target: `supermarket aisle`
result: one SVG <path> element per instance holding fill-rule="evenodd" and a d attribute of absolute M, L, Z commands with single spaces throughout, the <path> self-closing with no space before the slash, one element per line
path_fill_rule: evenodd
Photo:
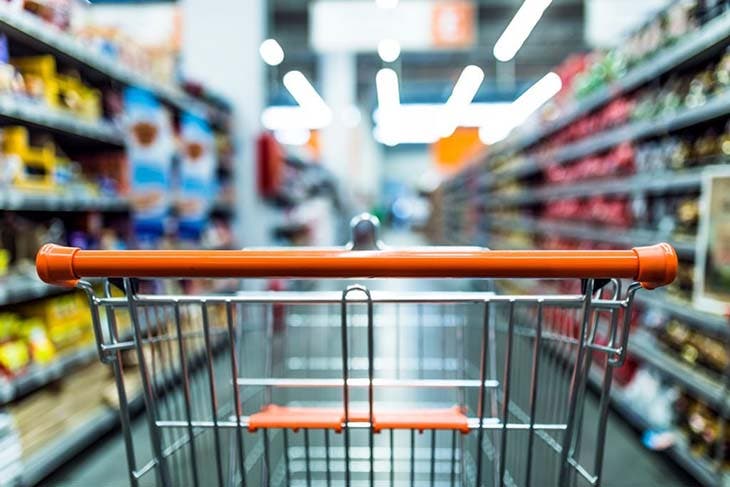
<path fill-rule="evenodd" d="M 608 435 L 605 452 L 604 485 L 611 487 L 646 486 L 660 485 L 674 487 L 694 484 L 683 472 L 661 455 L 647 450 L 640 444 L 640 436 L 611 410 L 608 420 Z M 45 485 L 121 485 L 126 485 L 126 469 L 124 447 L 121 437 L 119 432 L 106 438 L 49 479 Z M 432 282 L 411 280 L 403 281 L 390 280 L 373 283 L 370 287 L 388 290 L 427 290 L 433 287 Z M 409 246 L 423 244 L 418 237 L 409 233 L 388 233 L 383 240 L 394 246 Z M 135 446 L 147 444 L 147 431 L 144 417 L 138 417 L 134 422 Z M 597 398 L 591 393 L 586 405 L 587 423 L 597 417 Z M 199 447 L 212 451 L 211 435 L 203 435 L 198 443 Z M 200 468 L 204 478 L 214 478 L 213 464 Z M 137 449 L 137 458 L 146 458 L 148 452 Z M 415 343 L 415 337 L 404 336 L 402 341 Z M 594 444 L 591 438 L 583 438 L 586 445 Z M 586 455 L 592 455 L 592 450 L 586 450 Z M 228 360 L 222 356 L 221 361 Z"/>
<path fill-rule="evenodd" d="M 0 485 L 32 485 L 45 475 L 49 485 L 127 485 L 126 451 L 116 426 L 115 385 L 109 369 L 98 360 L 88 296 L 39 277 L 51 269 L 34 258 L 46 242 L 93 251 L 282 248 L 335 245 L 355 208 L 368 208 L 395 227 L 424 227 L 427 239 L 396 230 L 382 237 L 392 247 L 429 242 L 574 252 L 595 262 L 583 252 L 625 250 L 621 276 L 648 274 L 641 256 L 625 249 L 668 241 L 678 255 L 676 279 L 656 292 L 639 292 L 630 316 L 631 349 L 612 392 L 616 408 L 609 413 L 603 486 L 694 485 L 730 487 L 730 371 L 730 328 L 724 313 L 730 299 L 730 224 L 723 209 L 730 208 L 730 0 L 242 0 L 88 0 L 0 0 L 0 445 Z M 447 468 L 474 479 L 474 458 L 489 457 L 487 478 L 494 480 L 496 446 L 509 445 L 509 472 L 522 472 L 519 458 L 530 438 L 540 437 L 537 476 L 549 487 L 556 475 L 555 452 L 562 439 L 580 312 L 530 298 L 515 304 L 493 301 L 376 303 L 372 329 L 362 302 L 340 303 L 343 281 L 333 283 L 333 297 L 316 303 L 214 303 L 196 297 L 221 290 L 209 282 L 144 282 L 144 291 L 185 295 L 184 303 L 147 299 L 142 350 L 133 350 L 129 315 L 136 305 L 102 299 L 106 313 L 119 314 L 117 343 L 133 406 L 136 469 L 150 459 L 139 372 L 149 351 L 162 413 L 155 412 L 173 468 L 190 467 L 200 454 L 201 483 L 174 477 L 172 485 L 209 485 L 236 473 L 235 445 L 245 445 L 251 456 L 249 486 L 263 485 L 264 437 L 237 429 L 233 395 L 246 393 L 244 417 L 270 404 L 342 406 L 336 382 L 292 384 L 292 379 L 341 379 L 342 309 L 352 327 L 351 367 L 360 383 L 352 393 L 361 408 L 366 403 L 365 373 L 371 365 L 368 332 L 376 328 L 376 378 L 415 381 L 376 389 L 378 407 L 401 401 L 407 418 L 415 408 L 463 406 L 473 426 L 485 394 L 491 424 L 481 444 L 474 433 L 451 441 L 451 431 L 417 435 L 420 472 L 402 457 L 397 469 L 381 461 L 378 481 L 397 471 L 402 484 L 425 484 L 433 464 L 445 483 Z M 131 268 L 139 255 L 125 254 L 114 268 L 90 270 L 90 261 L 68 249 L 68 277 L 90 277 L 99 297 L 104 294 L 101 278 Z M 664 455 L 643 449 L 639 431 L 649 423 L 678 442 Z M 508 375 L 499 370 L 507 356 L 518 358 L 518 384 L 504 413 L 499 405 Z M 372 280 L 368 289 L 435 290 L 430 280 Z M 284 430 L 270 431 L 278 486 L 284 484 Z M 497 339 L 490 341 L 487 392 L 479 381 L 484 323 Z M 305 485 L 303 433 L 293 434 L 297 487 Z M 177 388 L 187 366 L 193 368 L 195 415 Z M 539 390 L 529 387 L 535 350 L 547 357 Z M 309 291 L 311 282 L 260 281 L 262 288 Z M 526 402 L 537 396 L 538 433 L 524 427 Z M 211 329 L 221 350 L 238 339 L 241 350 L 225 351 L 208 360 Z M 374 452 L 358 443 L 359 475 L 366 475 Z M 322 476 L 325 437 L 320 429 L 311 433 Z M 379 460 L 393 452 L 386 433 L 377 435 Z M 395 445 L 416 459 L 408 429 Z M 547 309 L 550 336 L 533 346 Z M 597 418 L 595 394 L 586 404 L 589 423 Z M 223 460 L 216 460 L 215 434 L 225 439 Z M 594 439 L 584 431 L 581 465 Z M 422 384 L 424 379 L 465 380 L 460 384 Z M 261 365 L 237 367 L 226 353 Z M 208 260 L 209 255 L 177 270 L 182 274 Z M 597 319 L 596 341 L 610 342 Z M 360 420 L 356 434 L 361 442 L 369 427 Z M 554 287 L 537 284 L 534 293 L 553 293 Z M 343 485 L 344 460 L 335 472 Z M 610 352 L 594 346 L 591 357 Z M 115 335 L 111 323 L 103 342 Z M 595 270 L 599 280 L 611 269 Z"/>

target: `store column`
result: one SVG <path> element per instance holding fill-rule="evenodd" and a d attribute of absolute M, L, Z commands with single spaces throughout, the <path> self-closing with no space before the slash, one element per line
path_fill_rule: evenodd
<path fill-rule="evenodd" d="M 333 112 L 333 122 L 321 132 L 322 161 L 341 181 L 341 187 L 350 198 L 355 197 L 355 206 L 361 206 L 377 189 L 377 157 L 373 157 L 372 138 L 368 131 L 368 116 L 360 111 L 357 102 L 357 76 L 356 53 L 348 51 L 327 52 L 320 55 L 318 76 L 322 97 Z"/>
<path fill-rule="evenodd" d="M 343 123 L 343 118 L 351 108 L 356 105 L 356 61 L 355 54 L 350 52 L 337 52 L 320 55 L 318 77 L 321 83 L 322 97 L 333 112 L 333 122 L 329 126 L 322 130 L 322 161 L 340 180 L 346 180 L 348 174 L 352 174 L 352 155 L 349 150 L 351 142 L 348 128 Z"/>
<path fill-rule="evenodd" d="M 230 100 L 234 109 L 234 128 L 238 153 L 234 172 L 236 199 L 236 234 L 239 244 L 247 246 L 267 244 L 266 209 L 258 198 L 256 187 L 256 165 L 255 138 L 260 132 L 260 118 L 266 94 L 264 64 L 259 57 L 258 48 L 265 36 L 266 20 L 266 0 L 182 0 L 181 5 L 183 16 L 183 39 L 182 56 L 184 76 L 188 79 L 201 82 Z"/>

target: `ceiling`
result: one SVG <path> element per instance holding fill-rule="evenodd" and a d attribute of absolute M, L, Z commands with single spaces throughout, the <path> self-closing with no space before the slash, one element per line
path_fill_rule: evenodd
<path fill-rule="evenodd" d="M 570 54 L 586 48 L 583 32 L 584 18 L 584 0 L 554 0 L 522 48 L 513 62 L 499 66 L 492 53 L 493 46 L 524 0 L 474 0 L 478 15 L 477 42 L 471 50 L 463 51 L 404 52 L 396 64 L 402 84 L 401 92 L 403 97 L 446 98 L 462 68 L 468 64 L 475 64 L 485 70 L 486 79 L 479 98 L 510 98 L 525 85 L 547 73 Z M 281 85 L 281 75 L 292 69 L 302 70 L 316 85 L 317 81 L 317 55 L 308 49 L 309 32 L 308 0 L 271 0 L 269 4 L 269 36 L 278 40 L 287 53 L 282 65 L 271 69 L 270 79 L 272 102 L 278 102 L 285 98 Z M 368 54 L 359 54 L 357 58 L 358 72 L 358 97 L 363 103 L 373 99 L 375 73 L 384 65 L 375 52 Z"/>

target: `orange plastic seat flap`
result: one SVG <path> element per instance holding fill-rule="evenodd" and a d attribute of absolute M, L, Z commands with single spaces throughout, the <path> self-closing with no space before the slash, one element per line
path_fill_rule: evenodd
<path fill-rule="evenodd" d="M 265 406 L 258 412 L 249 417 L 248 429 L 252 432 L 262 429 L 282 428 L 297 431 L 301 429 L 329 429 L 338 433 L 342 431 L 344 420 L 344 410 L 335 408 L 312 408 L 279 406 L 274 404 Z M 433 409 L 384 410 L 373 412 L 373 431 L 377 433 L 385 429 L 414 429 L 419 431 L 432 430 L 456 430 L 465 434 L 469 432 L 468 420 L 461 407 L 455 406 L 451 408 Z M 350 410 L 349 415 L 349 422 L 366 422 L 370 419 L 368 411 L 357 410 Z"/>

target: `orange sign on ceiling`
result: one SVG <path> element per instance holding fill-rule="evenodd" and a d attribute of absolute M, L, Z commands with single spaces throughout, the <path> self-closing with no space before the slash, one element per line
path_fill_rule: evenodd
<path fill-rule="evenodd" d="M 432 17 L 432 35 L 434 47 L 451 48 L 463 48 L 472 46 L 475 41 L 475 9 L 472 1 L 462 0 L 441 1 L 434 5 Z"/>
<path fill-rule="evenodd" d="M 431 145 L 433 157 L 439 170 L 445 173 L 451 173 L 456 171 L 462 167 L 471 160 L 480 151 L 484 149 L 484 145 L 480 141 L 478 133 L 478 128 L 470 128 L 460 127 L 449 137 L 443 138 Z"/>

